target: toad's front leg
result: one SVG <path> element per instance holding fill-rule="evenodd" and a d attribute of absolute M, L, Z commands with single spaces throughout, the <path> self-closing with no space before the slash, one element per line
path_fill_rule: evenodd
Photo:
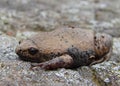
<path fill-rule="evenodd" d="M 37 64 L 38 65 L 32 65 L 34 66 L 33 69 L 39 67 L 46 70 L 51 70 L 59 68 L 68 68 L 72 66 L 73 62 L 73 61 L 72 57 L 66 54 L 67 55 L 63 55 L 59 57 L 57 57 L 51 60 Z"/>

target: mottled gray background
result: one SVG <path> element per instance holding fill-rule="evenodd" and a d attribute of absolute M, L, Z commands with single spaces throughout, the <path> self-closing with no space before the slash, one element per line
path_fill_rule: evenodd
<path fill-rule="evenodd" d="M 0 0 L 0 86 L 120 86 L 120 0 Z M 95 65 L 91 67 L 85 67 L 78 68 L 74 70 L 61 68 L 61 69 L 56 70 L 52 71 L 36 70 L 30 70 L 30 62 L 28 62 L 20 61 L 15 53 L 15 49 L 17 44 L 20 39 L 25 38 L 40 31 L 49 31 L 55 29 L 57 29 L 57 27 L 62 27 L 64 26 L 79 27 L 83 29 L 92 29 L 98 32 L 104 32 L 109 34 L 113 36 L 113 53 L 111 58 L 108 62 L 104 62 L 100 64 Z"/>

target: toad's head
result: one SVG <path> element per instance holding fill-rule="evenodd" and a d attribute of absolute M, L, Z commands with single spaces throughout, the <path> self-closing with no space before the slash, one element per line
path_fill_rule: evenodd
<path fill-rule="evenodd" d="M 16 50 L 15 50 L 20 59 L 27 61 L 35 62 L 39 62 L 39 50 L 35 42 L 29 39 L 24 40 L 20 41 L 18 46 L 16 48 Z"/>

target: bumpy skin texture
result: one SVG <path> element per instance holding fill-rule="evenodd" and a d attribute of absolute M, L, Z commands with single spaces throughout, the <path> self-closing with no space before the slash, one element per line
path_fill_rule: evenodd
<path fill-rule="evenodd" d="M 59 29 L 49 32 L 41 32 L 27 39 L 21 41 L 16 49 L 16 53 L 19 55 L 20 59 L 27 61 L 35 62 L 39 62 L 39 64 L 34 66 L 39 66 L 44 69 L 55 69 L 64 67 L 65 68 L 73 68 L 85 65 L 90 65 L 102 62 L 110 57 L 110 56 L 112 49 L 112 37 L 106 34 L 100 33 L 95 33 L 95 32 L 91 30 L 87 30 L 78 28 L 59 28 Z"/>

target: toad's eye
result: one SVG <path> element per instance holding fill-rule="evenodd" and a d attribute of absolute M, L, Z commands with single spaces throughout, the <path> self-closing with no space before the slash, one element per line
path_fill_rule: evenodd
<path fill-rule="evenodd" d="M 28 49 L 28 51 L 31 55 L 35 55 L 38 51 L 38 49 L 32 47 Z"/>

